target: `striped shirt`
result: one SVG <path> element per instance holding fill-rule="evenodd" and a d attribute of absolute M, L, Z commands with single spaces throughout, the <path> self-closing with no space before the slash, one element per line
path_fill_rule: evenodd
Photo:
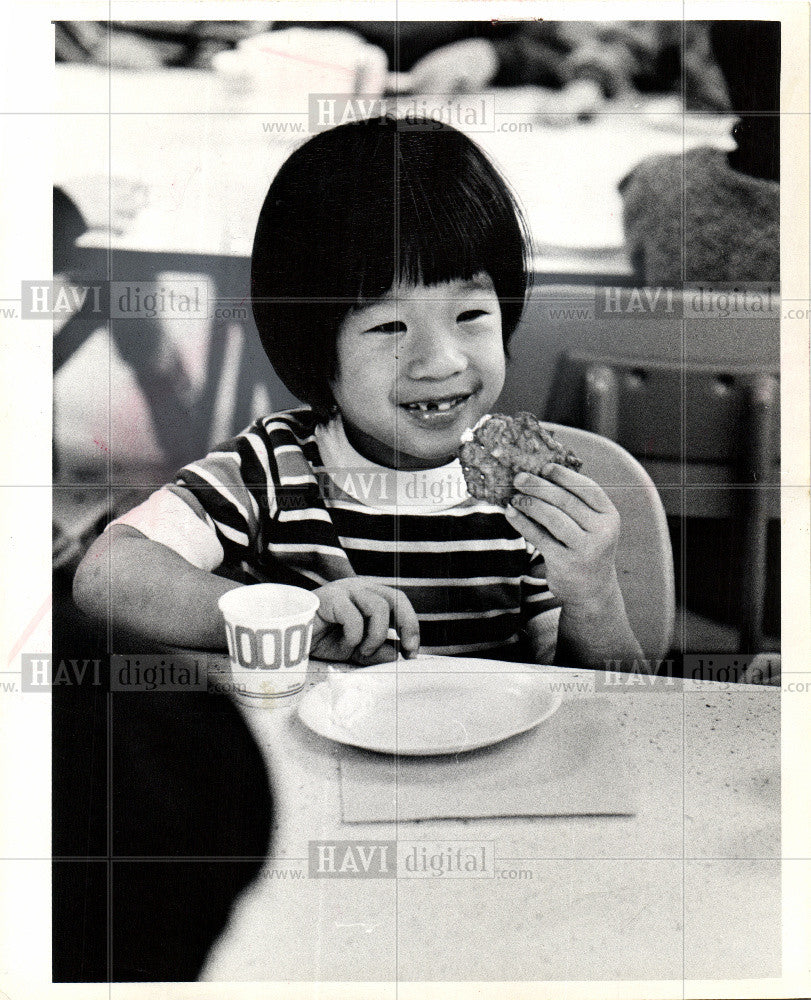
<path fill-rule="evenodd" d="M 284 582 L 312 590 L 332 580 L 359 575 L 402 590 L 410 600 L 420 620 L 421 651 L 429 653 L 494 656 L 552 662 L 556 643 L 559 608 L 544 579 L 542 558 L 505 519 L 503 508 L 469 497 L 458 460 L 440 468 L 414 472 L 390 469 L 365 460 L 348 442 L 340 417 L 319 426 L 307 407 L 262 417 L 240 434 L 181 470 L 175 480 L 119 520 L 170 547 L 199 568 L 248 582 Z M 526 643 L 526 630 L 530 621 L 534 654 Z"/>

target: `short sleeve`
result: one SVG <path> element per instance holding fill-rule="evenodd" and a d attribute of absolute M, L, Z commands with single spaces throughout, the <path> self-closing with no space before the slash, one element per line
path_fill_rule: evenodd
<path fill-rule="evenodd" d="M 269 452 L 263 436 L 255 427 L 219 446 L 205 457 L 184 467 L 167 489 L 185 502 L 196 515 L 212 528 L 223 554 L 222 563 L 233 566 L 255 562 L 260 533 L 260 524 L 276 510 L 275 491 L 271 481 Z"/>
<path fill-rule="evenodd" d="M 150 539 L 171 549 L 197 568 L 212 572 L 222 564 L 224 554 L 213 523 L 188 492 L 176 488 L 162 487 L 143 502 L 112 522 L 109 526 L 121 524 L 133 527 Z"/>

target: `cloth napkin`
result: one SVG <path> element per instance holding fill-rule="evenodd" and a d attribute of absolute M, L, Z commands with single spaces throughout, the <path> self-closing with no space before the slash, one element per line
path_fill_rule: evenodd
<path fill-rule="evenodd" d="M 635 811 L 625 753 L 613 707 L 607 699 L 565 700 L 555 714 L 530 731 L 485 748 L 458 754 L 428 757 L 398 757 L 347 747 L 341 761 L 342 816 L 345 822 L 390 822 L 407 820 L 511 816 L 608 815 L 632 815 Z"/>

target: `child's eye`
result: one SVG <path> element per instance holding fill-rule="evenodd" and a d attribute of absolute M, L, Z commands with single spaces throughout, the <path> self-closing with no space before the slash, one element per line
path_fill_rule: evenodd
<path fill-rule="evenodd" d="M 457 318 L 457 322 L 465 322 L 477 319 L 490 314 L 486 311 L 481 309 L 473 309 L 461 312 Z"/>
<path fill-rule="evenodd" d="M 366 332 L 393 333 L 405 332 L 407 328 L 405 323 L 401 321 L 391 321 L 386 323 L 380 324 L 366 331 Z"/>

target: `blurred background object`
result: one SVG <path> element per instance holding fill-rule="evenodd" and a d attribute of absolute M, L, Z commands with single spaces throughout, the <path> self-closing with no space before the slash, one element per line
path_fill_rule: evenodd
<path fill-rule="evenodd" d="M 222 21 L 56 22 L 56 61 L 94 63 L 129 69 L 165 67 L 212 68 L 218 54 L 235 50 L 255 52 L 280 48 L 314 67 L 319 64 L 347 65 L 347 51 L 335 48 L 337 34 L 362 39 L 386 55 L 387 69 L 414 92 L 451 94 L 478 91 L 489 86 L 537 86 L 561 92 L 559 111 L 564 117 L 594 114 L 604 102 L 641 94 L 679 94 L 690 111 L 726 111 L 730 105 L 724 81 L 712 55 L 709 21 L 588 21 L 568 22 L 536 20 L 502 22 L 496 20 L 459 22 L 429 21 L 251 22 Z"/>
<path fill-rule="evenodd" d="M 213 58 L 212 65 L 231 91 L 244 96 L 255 94 L 271 103 L 274 109 L 279 109 L 282 101 L 288 107 L 307 102 L 310 94 L 321 93 L 326 95 L 336 93 L 359 95 L 375 98 L 383 94 L 387 81 L 387 59 L 382 49 L 365 41 L 354 31 L 336 28 L 286 27 L 279 25 L 276 30 L 259 33 L 238 43 L 235 50 L 218 52 Z"/>
<path fill-rule="evenodd" d="M 728 156 L 730 167 L 746 175 L 775 182 L 780 178 L 779 118 L 780 110 L 780 22 L 736 21 L 712 22 L 711 37 L 714 54 L 727 82 L 731 105 L 740 119 L 732 131 L 738 148 Z"/>
<path fill-rule="evenodd" d="M 578 81 L 593 81 L 608 100 L 632 91 L 643 93 L 681 93 L 683 80 L 685 105 L 688 110 L 725 111 L 729 105 L 723 79 L 714 61 L 709 40 L 709 22 L 699 21 L 502 21 L 457 22 L 341 22 L 386 51 L 392 72 L 409 72 L 414 91 L 451 93 L 481 89 L 487 85 L 504 86 L 534 85 L 560 89 Z"/>
<path fill-rule="evenodd" d="M 76 244 L 80 237 L 93 228 L 119 234 L 149 199 L 147 189 L 140 181 L 119 177 L 106 178 L 90 175 L 73 179 L 53 191 L 53 271 L 55 288 L 76 289 L 76 307 L 71 311 L 54 314 L 54 376 L 97 334 L 110 356 L 115 352 L 123 363 L 130 366 L 143 395 L 155 412 L 154 429 L 169 455 L 189 447 L 188 431 L 193 420 L 189 378 L 177 345 L 168 338 L 159 322 L 145 317 L 139 325 L 137 349 L 133 351 L 123 324 L 109 323 L 106 313 L 99 315 L 94 308 L 94 298 L 85 291 L 98 277 L 84 270 Z M 59 446 L 59 433 L 55 430 L 53 458 L 54 482 L 71 481 L 71 488 L 57 492 L 53 506 L 53 556 L 55 569 L 71 574 L 91 542 L 110 515 L 111 499 L 96 490 L 84 490 L 70 470 L 62 467 L 63 450 Z M 100 429 L 95 437 L 96 453 L 102 452 L 104 467 L 109 450 L 107 429 Z M 139 491 L 117 492 L 112 505 L 128 507 L 140 497 Z M 54 425 L 58 429 L 65 421 L 57 391 L 54 395 Z M 96 384 L 96 391 L 112 395 L 113 385 Z M 87 406 L 87 400 L 78 399 L 79 407 Z M 75 383 L 71 394 L 77 395 Z"/>
<path fill-rule="evenodd" d="M 683 282 L 779 282 L 779 134 L 780 26 L 778 22 L 724 21 L 711 26 L 712 47 L 724 75 L 737 120 L 732 132 L 737 146 L 726 154 L 707 145 L 676 155 L 663 155 L 644 160 L 621 181 L 627 246 L 638 282 L 648 285 L 677 285 Z"/>
<path fill-rule="evenodd" d="M 658 156 L 644 161 L 620 183 L 624 203 L 623 216 L 630 258 L 640 284 L 650 286 L 678 286 L 684 282 L 779 282 L 779 188 L 776 182 L 754 178 L 732 168 L 723 152 L 705 146 L 682 154 Z"/>
<path fill-rule="evenodd" d="M 232 49 L 242 40 L 270 28 L 273 22 L 261 21 L 112 21 L 107 22 L 85 21 L 55 21 L 55 57 L 57 62 L 84 62 L 126 69 L 148 69 L 160 67 L 179 67 L 210 68 L 213 56 L 218 52 Z"/>

